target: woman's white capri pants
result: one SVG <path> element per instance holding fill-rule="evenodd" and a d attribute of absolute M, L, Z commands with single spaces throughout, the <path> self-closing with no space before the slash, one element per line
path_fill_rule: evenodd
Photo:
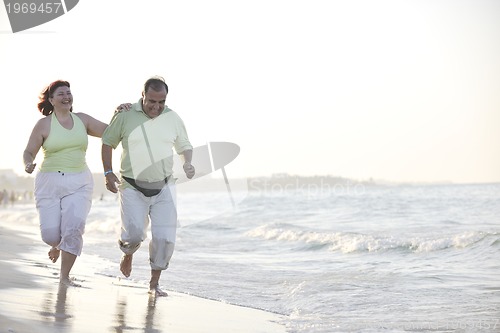
<path fill-rule="evenodd" d="M 39 217 L 42 240 L 49 245 L 77 256 L 81 255 L 86 220 L 92 204 L 93 184 L 92 173 L 88 170 L 78 173 L 52 172 L 38 172 L 35 178 L 35 189 L 34 193 Z"/>

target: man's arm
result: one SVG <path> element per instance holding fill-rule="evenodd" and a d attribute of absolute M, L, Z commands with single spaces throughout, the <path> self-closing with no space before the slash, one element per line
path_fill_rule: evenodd
<path fill-rule="evenodd" d="M 106 188 L 113 193 L 117 193 L 118 191 L 116 184 L 121 182 L 114 173 L 112 169 L 112 152 L 113 148 L 109 145 L 103 144 L 101 151 L 102 160 L 104 171 Z"/>
<path fill-rule="evenodd" d="M 195 174 L 195 170 L 194 166 L 191 165 L 192 157 L 192 153 L 193 153 L 192 149 L 186 149 L 188 150 L 184 150 L 181 154 L 183 158 L 184 162 L 183 166 L 184 172 L 185 172 L 188 179 L 192 179 L 193 178 Z"/>

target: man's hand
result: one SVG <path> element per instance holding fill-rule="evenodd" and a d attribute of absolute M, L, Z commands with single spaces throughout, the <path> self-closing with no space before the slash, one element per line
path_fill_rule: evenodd
<path fill-rule="evenodd" d="M 183 165 L 184 172 L 185 172 L 188 179 L 192 179 L 193 178 L 195 174 L 195 170 L 194 166 L 192 166 L 190 162 L 185 162 Z"/>
<path fill-rule="evenodd" d="M 105 183 L 106 187 L 109 191 L 113 193 L 117 193 L 118 191 L 116 184 L 120 184 L 120 181 L 116 175 L 112 172 L 109 173 L 105 175 Z"/>

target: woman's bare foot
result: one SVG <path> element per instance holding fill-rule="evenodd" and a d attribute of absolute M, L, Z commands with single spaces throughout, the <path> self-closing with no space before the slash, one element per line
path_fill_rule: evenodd
<path fill-rule="evenodd" d="M 121 257 L 120 270 L 125 277 L 129 277 L 131 273 L 132 267 L 132 261 L 133 255 L 125 254 Z"/>
<path fill-rule="evenodd" d="M 53 247 L 49 250 L 48 255 L 50 260 L 54 263 L 58 260 L 60 254 L 60 250 L 55 247 Z"/>
<path fill-rule="evenodd" d="M 67 277 L 65 278 L 60 277 L 60 284 L 62 284 L 69 287 L 81 287 L 81 285 L 77 283 L 75 283 L 73 279 Z"/>
<path fill-rule="evenodd" d="M 148 292 L 151 296 L 158 297 L 164 297 L 168 296 L 167 292 L 162 290 L 159 286 L 158 284 L 156 287 L 151 287 L 150 285 L 150 289 Z"/>

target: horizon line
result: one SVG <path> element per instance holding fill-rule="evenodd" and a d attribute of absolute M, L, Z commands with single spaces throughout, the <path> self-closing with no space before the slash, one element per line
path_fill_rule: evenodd
<path fill-rule="evenodd" d="M 493 184 L 499 184 L 500 180 L 486 181 L 466 181 L 460 182 L 449 180 L 394 180 L 371 177 L 365 178 L 359 178 L 327 174 L 303 175 L 297 174 L 284 173 L 273 173 L 270 175 L 230 177 L 235 180 L 249 179 L 275 179 L 275 180 L 291 178 L 302 178 L 306 179 L 315 178 L 335 178 L 360 183 L 378 185 L 436 185 L 438 184 L 442 185 Z M 9 172 L 20 178 L 33 178 L 36 173 L 23 175 L 18 174 L 14 169 L 0 169 L 0 173 L 5 172 Z M 220 177 L 215 177 L 211 174 L 207 174 L 194 179 L 198 180 L 203 177 L 206 180 L 212 180 L 223 179 Z M 100 172 L 92 172 L 91 170 L 92 175 L 98 177 L 103 174 Z"/>

